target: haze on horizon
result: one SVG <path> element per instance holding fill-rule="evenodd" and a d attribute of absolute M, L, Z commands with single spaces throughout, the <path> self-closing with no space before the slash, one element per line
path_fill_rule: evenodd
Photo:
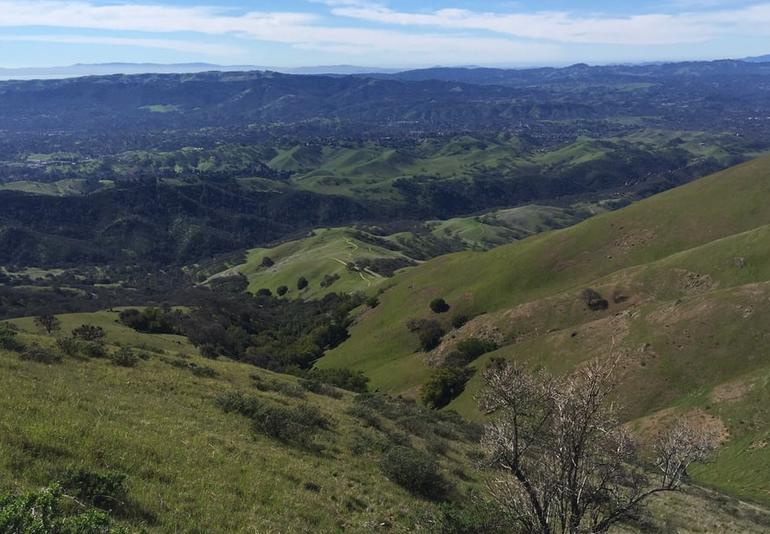
<path fill-rule="evenodd" d="M 252 65 L 288 68 L 317 65 L 358 65 L 375 68 L 409 68 L 442 65 L 516 66 L 619 63 L 735 58 L 767 54 L 770 49 L 770 2 L 735 0 L 647 0 L 625 3 L 597 0 L 574 2 L 563 0 L 532 1 L 444 0 L 429 3 L 416 0 L 256 0 L 148 0 L 107 2 L 100 0 L 0 0 L 0 67 L 43 67 L 112 62 L 168 64 L 202 62 L 224 65 Z"/>

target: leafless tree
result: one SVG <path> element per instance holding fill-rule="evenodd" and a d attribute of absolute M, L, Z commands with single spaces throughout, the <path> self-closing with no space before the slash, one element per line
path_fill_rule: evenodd
<path fill-rule="evenodd" d="M 706 460 L 717 444 L 717 435 L 680 422 L 660 436 L 656 444 L 654 465 L 644 465 L 635 440 L 622 424 L 612 394 L 617 384 L 615 375 L 616 363 L 595 361 L 566 376 L 557 378 L 544 372 L 528 373 L 520 366 L 503 363 L 494 364 L 484 373 L 485 387 L 480 398 L 480 408 L 491 417 L 482 442 L 495 473 L 489 484 L 492 496 L 507 518 L 523 532 L 553 534 L 604 533 L 614 524 L 637 514 L 645 500 L 654 494 L 679 489 L 690 463 Z"/>
<path fill-rule="evenodd" d="M 50 314 L 44 314 L 34 318 L 34 324 L 46 331 L 47 334 L 50 335 L 57 331 L 61 328 L 59 319 L 55 316 Z"/>

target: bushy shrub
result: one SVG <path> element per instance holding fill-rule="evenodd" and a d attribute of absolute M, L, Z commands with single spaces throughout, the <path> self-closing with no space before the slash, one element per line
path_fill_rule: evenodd
<path fill-rule="evenodd" d="M 74 357 L 79 357 L 81 354 L 81 342 L 77 339 L 73 337 L 63 337 L 56 340 L 56 344 L 59 351 L 63 354 L 67 356 Z"/>
<path fill-rule="evenodd" d="M 266 256 L 262 258 L 261 265 L 261 266 L 267 268 L 271 268 L 274 264 L 274 262 L 270 257 Z"/>
<path fill-rule="evenodd" d="M 301 379 L 298 384 L 307 391 L 320 395 L 324 395 L 329 397 L 338 399 L 342 397 L 342 393 L 333 387 L 330 386 L 315 378 L 308 379 Z"/>
<path fill-rule="evenodd" d="M 287 294 L 289 290 L 289 288 L 285 285 L 281 285 L 276 289 L 276 293 L 280 296 L 283 296 Z"/>
<path fill-rule="evenodd" d="M 366 299 L 366 304 L 369 308 L 373 309 L 377 307 L 380 303 L 378 297 L 374 296 L 370 297 Z"/>
<path fill-rule="evenodd" d="M 58 484 L 69 495 L 103 510 L 111 512 L 124 509 L 127 499 L 127 490 L 125 484 L 127 478 L 125 474 L 113 472 L 97 473 L 82 469 L 65 472 L 59 479 Z"/>
<path fill-rule="evenodd" d="M 321 288 L 326 288 L 331 287 L 334 283 L 340 279 L 340 275 L 336 273 L 332 274 L 333 275 L 325 274 L 320 284 Z"/>
<path fill-rule="evenodd" d="M 126 367 L 135 367 L 139 362 L 139 357 L 130 349 L 126 347 L 122 347 L 116 352 L 112 355 L 111 359 L 113 364 L 117 366 Z"/>
<path fill-rule="evenodd" d="M 593 311 L 602 311 L 607 309 L 609 305 L 608 301 L 604 299 L 602 295 L 596 291 L 590 288 L 587 288 L 581 293 L 581 297 L 586 304 L 589 309 Z"/>
<path fill-rule="evenodd" d="M 434 458 L 425 452 L 408 447 L 394 446 L 386 452 L 381 461 L 381 469 L 388 479 L 415 494 L 429 498 L 441 498 L 446 492 L 446 482 L 439 471 L 438 464 Z"/>
<path fill-rule="evenodd" d="M 430 319 L 423 319 L 421 320 L 411 320 L 407 322 L 407 328 L 418 335 L 421 349 L 426 352 L 435 349 L 440 343 L 445 333 L 444 329 L 438 321 Z"/>
<path fill-rule="evenodd" d="M 465 325 L 469 321 L 469 317 L 465 314 L 461 313 L 457 313 L 452 317 L 451 322 L 453 328 L 458 329 Z"/>
<path fill-rule="evenodd" d="M 336 368 L 314 368 L 308 373 L 308 377 L 336 387 L 359 393 L 363 393 L 367 391 L 368 387 L 369 378 L 360 371 L 352 371 L 348 369 Z"/>
<path fill-rule="evenodd" d="M 81 353 L 85 356 L 89 358 L 105 358 L 108 356 L 107 352 L 105 348 L 101 343 L 95 342 L 81 342 Z"/>
<path fill-rule="evenodd" d="M 72 333 L 73 338 L 84 341 L 95 342 L 104 340 L 106 333 L 102 327 L 84 324 L 74 329 Z"/>
<path fill-rule="evenodd" d="M 382 421 L 372 409 L 357 402 L 347 409 L 346 413 L 361 420 L 365 426 L 371 427 L 380 430 L 383 428 Z"/>
<path fill-rule="evenodd" d="M 0 532 L 12 534 L 20 533 L 41 534 L 46 533 L 69 534 L 103 534 L 110 531 L 110 519 L 104 512 L 93 510 L 82 511 L 71 506 L 71 501 L 64 498 L 61 488 L 57 484 L 45 489 L 16 496 L 0 496 Z"/>
<path fill-rule="evenodd" d="M 425 405 L 431 408 L 438 409 L 445 406 L 462 393 L 468 380 L 473 373 L 470 369 L 456 368 L 442 368 L 436 371 L 421 388 L 421 399 Z"/>
<path fill-rule="evenodd" d="M 12 326 L 6 323 L 0 323 L 0 349 L 18 352 L 24 349 L 23 345 L 17 338 L 17 332 L 12 327 Z"/>
<path fill-rule="evenodd" d="M 292 408 L 269 405 L 256 398 L 232 391 L 217 398 L 217 404 L 226 412 L 236 412 L 252 420 L 252 429 L 255 433 L 262 434 L 286 443 L 309 449 L 317 449 L 313 439 L 319 430 L 331 428 L 331 421 L 321 413 L 317 407 L 307 404 Z"/>
<path fill-rule="evenodd" d="M 301 291 L 305 289 L 308 285 L 308 280 L 304 277 L 300 277 L 297 282 L 297 289 Z"/>
<path fill-rule="evenodd" d="M 261 288 L 256 292 L 256 296 L 261 297 L 271 297 L 272 295 L 272 291 L 268 288 Z"/>
<path fill-rule="evenodd" d="M 19 359 L 27 361 L 31 361 L 46 364 L 56 364 L 61 363 L 62 359 L 61 355 L 59 353 L 52 349 L 33 344 L 24 350 L 19 354 Z"/>
<path fill-rule="evenodd" d="M 429 308 L 435 313 L 445 313 L 449 311 L 450 307 L 448 303 L 442 298 L 436 298 L 430 302 Z"/>
<path fill-rule="evenodd" d="M 254 387 L 261 391 L 271 391 L 295 398 L 303 398 L 306 396 L 305 391 L 300 385 L 294 383 L 275 380 L 267 380 L 258 375 L 254 374 L 250 376 L 254 382 Z"/>
<path fill-rule="evenodd" d="M 491 341 L 474 338 L 469 338 L 462 341 L 456 346 L 456 350 L 449 354 L 445 360 L 444 365 L 448 367 L 462 367 L 473 361 L 482 355 L 497 349 L 497 344 Z"/>

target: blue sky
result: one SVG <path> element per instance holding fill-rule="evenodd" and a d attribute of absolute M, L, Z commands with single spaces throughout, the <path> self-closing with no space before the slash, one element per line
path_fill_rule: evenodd
<path fill-rule="evenodd" d="M 735 0 L 568 1 L 562 0 L 519 1 L 465 0 L 81 0 L 0 0 L 0 67 L 69 65 L 74 63 L 127 62 L 206 62 L 284 67 L 347 64 L 389 67 L 410 67 L 434 65 L 469 65 L 512 66 L 567 64 L 577 62 L 602 63 L 740 57 L 770 53 L 770 2 Z"/>

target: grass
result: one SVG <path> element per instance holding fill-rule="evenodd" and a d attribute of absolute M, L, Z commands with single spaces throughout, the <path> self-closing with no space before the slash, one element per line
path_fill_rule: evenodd
<path fill-rule="evenodd" d="M 408 319 L 434 316 L 448 325 L 451 314 L 481 315 L 451 336 L 461 339 L 474 331 L 497 330 L 503 338 L 502 348 L 474 362 L 479 370 L 493 357 L 505 357 L 564 373 L 590 358 L 616 353 L 625 355 L 627 371 L 621 397 L 631 420 L 674 409 L 684 409 L 683 401 L 748 375 L 770 373 L 770 351 L 765 334 L 770 328 L 770 213 L 764 201 L 770 194 L 770 159 L 764 157 L 608 214 L 602 214 L 570 228 L 549 232 L 485 252 L 466 252 L 440 257 L 398 275 L 380 299 L 381 305 L 358 318 L 350 339 L 324 357 L 318 365 L 364 370 L 376 388 L 413 396 L 431 371 L 427 355 L 417 352 L 417 340 L 404 325 Z M 698 473 L 699 481 L 747 499 L 770 504 L 765 482 L 770 479 L 766 449 L 760 446 L 770 424 L 770 415 L 755 402 L 708 408 L 727 426 L 734 440 L 728 441 L 714 465 Z M 477 372 L 462 395 L 449 406 L 468 416 L 478 417 L 473 398 L 481 382 Z M 587 310 L 579 294 L 585 287 L 593 287 L 611 301 L 607 312 Z M 444 297 L 452 307 L 448 314 L 436 317 L 427 306 L 436 297 Z M 740 421 L 752 418 L 755 431 L 744 434 Z M 707 402 L 701 400 L 686 407 L 706 410 Z M 613 295 L 623 296 L 615 303 Z"/>
<path fill-rule="evenodd" d="M 133 514 L 120 520 L 127 526 L 155 532 L 276 532 L 307 532 L 368 531 L 376 525 L 403 532 L 426 523 L 437 511 L 436 504 L 414 496 L 386 479 L 379 469 L 379 449 L 371 443 L 388 442 L 386 434 L 362 427 L 360 420 L 347 413 L 355 403 L 351 394 L 342 393 L 338 399 L 306 392 L 304 399 L 254 387 L 253 374 L 262 382 L 287 382 L 300 391 L 295 379 L 234 362 L 206 360 L 194 355 L 182 361 L 212 368 L 217 374 L 212 378 L 199 377 L 167 362 L 179 357 L 168 349 L 164 354 L 153 353 L 134 368 L 116 367 L 106 360 L 66 359 L 58 366 L 20 361 L 16 354 L 0 351 L 0 376 L 14 376 L 0 391 L 0 487 L 5 491 L 21 491 L 45 486 L 66 469 L 125 472 Z M 323 449 L 317 452 L 294 447 L 250 431 L 250 423 L 243 415 L 223 413 L 215 400 L 225 393 L 238 391 L 253 396 L 270 405 L 301 408 L 306 402 L 316 406 L 332 425 L 316 439 Z M 470 484 L 448 474 L 457 465 L 473 479 L 477 477 L 464 454 L 470 444 L 453 440 L 446 457 L 441 458 L 442 471 L 461 488 Z M 108 324 L 109 312 L 89 316 L 61 316 L 62 323 Z M 146 335 L 139 339 L 142 346 L 168 347 L 167 337 Z M 126 332 L 111 327 L 107 342 L 125 344 L 131 339 Z M 33 333 L 23 333 L 23 340 L 50 344 L 51 340 Z M 425 447 L 423 437 L 407 434 L 407 439 L 417 448 Z M 382 420 L 387 432 L 397 432 L 390 422 Z M 30 319 L 14 321 L 25 329 Z"/>
<path fill-rule="evenodd" d="M 360 238 L 362 232 L 351 227 L 326 228 L 316 229 L 306 237 L 269 248 L 259 248 L 248 251 L 246 260 L 210 277 L 207 281 L 241 272 L 249 281 L 248 291 L 253 292 L 266 287 L 274 292 L 283 284 L 289 288 L 288 297 L 316 298 L 332 292 L 352 293 L 359 291 L 371 293 L 388 284 L 386 276 L 370 270 L 349 270 L 347 264 L 370 260 L 399 260 L 414 264 L 420 263 L 424 257 L 435 255 L 435 250 L 451 250 L 461 248 L 473 250 L 484 250 L 541 232 L 573 224 L 595 213 L 590 206 L 582 206 L 578 209 L 533 205 L 494 211 L 475 217 L 455 218 L 442 221 L 430 221 L 425 224 L 425 235 L 407 231 L 385 236 L 370 236 L 366 242 Z M 298 291 L 297 280 L 303 276 L 310 282 L 306 290 Z M 325 287 L 320 284 L 326 276 L 338 276 L 339 280 Z M 267 256 L 276 263 L 269 267 L 263 267 L 262 262 Z M 388 246 L 375 244 L 373 240 L 385 240 Z"/>

